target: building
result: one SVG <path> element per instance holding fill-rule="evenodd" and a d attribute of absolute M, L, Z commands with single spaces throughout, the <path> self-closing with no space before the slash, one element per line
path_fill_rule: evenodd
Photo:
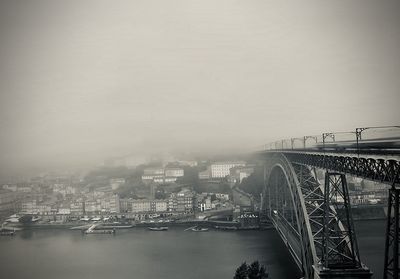
<path fill-rule="evenodd" d="M 180 160 L 176 162 L 181 166 L 185 166 L 196 167 L 198 165 L 197 161 L 191 160 Z"/>
<path fill-rule="evenodd" d="M 167 201 L 165 200 L 157 200 L 153 201 L 155 202 L 155 211 L 158 212 L 166 212 L 167 210 Z"/>
<path fill-rule="evenodd" d="M 102 214 L 103 213 L 120 213 L 120 203 L 119 196 L 117 195 L 111 195 L 113 196 L 108 196 L 104 198 L 100 199 L 100 204 Z"/>
<path fill-rule="evenodd" d="M 146 212 L 150 212 L 151 210 L 151 202 L 148 200 L 132 200 L 131 205 L 132 209 L 132 213 Z"/>
<path fill-rule="evenodd" d="M 237 166 L 239 167 L 234 167 L 230 169 L 230 173 L 229 177 L 230 182 L 235 183 L 241 183 L 243 179 L 248 177 L 254 172 L 254 168 L 253 167 L 249 167 Z"/>
<path fill-rule="evenodd" d="M 211 177 L 211 170 L 209 166 L 207 169 L 207 170 L 199 172 L 198 177 L 200 178 L 198 179 L 205 180 L 210 179 Z"/>
<path fill-rule="evenodd" d="M 152 200 L 151 203 L 151 212 L 166 212 L 167 210 L 167 201 L 165 200 Z"/>
<path fill-rule="evenodd" d="M 117 189 L 126 182 L 124 178 L 113 178 L 112 180 L 111 178 L 109 182 L 112 190 L 116 190 Z"/>
<path fill-rule="evenodd" d="M 163 176 L 164 174 L 164 168 L 146 168 L 148 169 L 144 169 L 144 175 L 149 175 L 156 176 L 160 175 Z"/>
<path fill-rule="evenodd" d="M 177 193 L 176 198 L 177 202 L 177 206 L 176 211 L 181 212 L 193 212 L 194 206 L 194 198 L 195 196 L 193 192 L 187 189 L 184 189 Z"/>
<path fill-rule="evenodd" d="M 204 211 L 211 210 L 212 208 L 212 204 L 211 197 L 209 196 L 205 197 L 198 205 L 198 207 L 200 211 Z"/>
<path fill-rule="evenodd" d="M 147 184 L 154 182 L 159 184 L 172 183 L 176 182 L 177 178 L 180 177 L 184 176 L 184 170 L 181 168 L 171 167 L 169 168 L 152 168 L 146 169 L 144 170 L 144 174 L 142 176 L 142 181 Z"/>
<path fill-rule="evenodd" d="M 216 162 L 212 164 L 211 165 L 211 177 L 214 178 L 223 178 L 229 175 L 230 175 L 230 169 L 235 167 L 244 166 L 245 166 L 245 162 L 239 161 L 235 161 L 237 162 Z"/>
<path fill-rule="evenodd" d="M 181 168 L 166 168 L 165 171 L 165 177 L 183 177 L 184 175 L 184 170 Z"/>
<path fill-rule="evenodd" d="M 36 200 L 30 200 L 32 201 L 27 201 L 22 203 L 21 206 L 21 213 L 25 214 L 40 215 L 49 215 L 54 213 L 54 211 L 52 209 L 51 205 L 47 204 L 37 204 Z"/>
<path fill-rule="evenodd" d="M 79 216 L 83 215 L 85 211 L 84 208 L 85 203 L 82 201 L 75 201 L 70 204 L 70 211 L 71 215 Z"/>
<path fill-rule="evenodd" d="M 85 203 L 84 208 L 85 206 L 85 213 L 91 214 L 95 214 L 100 213 L 101 209 L 101 205 L 99 201 L 97 200 L 86 200 Z"/>
<path fill-rule="evenodd" d="M 121 213 L 125 213 L 132 212 L 132 200 L 130 197 L 129 199 L 125 198 L 126 199 L 120 199 L 120 211 Z"/>
<path fill-rule="evenodd" d="M 17 196 L 15 192 L 10 190 L 0 190 L 0 214 L 8 214 L 15 211 L 17 208 L 18 207 L 17 202 Z"/>
<path fill-rule="evenodd" d="M 176 199 L 176 194 L 171 194 L 171 195 L 167 200 L 167 211 L 172 212 L 178 211 L 177 210 L 178 206 L 177 197 Z"/>
<path fill-rule="evenodd" d="M 164 176 L 162 177 L 156 177 L 153 179 L 153 183 L 154 182 L 159 184 L 170 183 L 176 182 L 177 178 L 178 177 L 168 177 Z"/>
<path fill-rule="evenodd" d="M 62 215 L 70 215 L 71 213 L 71 209 L 66 207 L 61 207 L 60 209 L 59 207 L 57 214 Z"/>

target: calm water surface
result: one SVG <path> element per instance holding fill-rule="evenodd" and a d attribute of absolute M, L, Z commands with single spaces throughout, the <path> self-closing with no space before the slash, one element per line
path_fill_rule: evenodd
<path fill-rule="evenodd" d="M 359 221 L 355 222 L 356 232 L 358 237 L 358 241 L 361 259 L 362 262 L 367 265 L 374 274 L 372 277 L 378 279 L 383 278 L 384 248 L 385 242 L 386 224 L 386 220 L 366 220 L 364 221 Z"/>
<path fill-rule="evenodd" d="M 275 230 L 231 232 L 222 231 L 196 232 L 183 232 L 184 228 L 176 227 L 164 232 L 152 232 L 142 228 L 117 231 L 117 235 L 82 235 L 79 231 L 53 230 L 20 231 L 15 237 L 0 237 L 0 278 L 39 278 L 43 279 L 64 278 L 122 279 L 127 278 L 164 278 L 168 279 L 193 278 L 232 278 L 236 267 L 243 261 L 250 262 L 257 259 L 266 266 L 272 279 L 290 279 L 299 278 L 300 274 L 278 236 Z M 373 278 L 382 278 L 382 270 L 384 243 L 385 220 L 356 222 L 356 228 L 362 260 L 375 274 Z"/>
<path fill-rule="evenodd" d="M 275 230 L 230 232 L 225 231 L 193 232 L 185 232 L 183 228 L 175 227 L 168 231 L 154 232 L 141 228 L 117 231 L 116 235 L 82 235 L 79 231 L 57 230 L 20 231 L 15 237 L 0 237 L 0 278 L 39 278 L 43 279 L 64 278 L 93 278 L 97 279 L 124 278 L 172 278 L 176 279 L 185 278 L 232 278 L 237 267 L 244 261 L 250 262 L 254 260 L 258 260 L 267 267 L 271 278 L 281 278 L 286 279 L 299 278 L 299 272 L 279 238 Z"/>

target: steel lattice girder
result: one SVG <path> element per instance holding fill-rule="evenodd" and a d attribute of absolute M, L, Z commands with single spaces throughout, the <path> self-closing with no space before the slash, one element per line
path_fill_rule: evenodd
<path fill-rule="evenodd" d="M 359 157 L 339 156 L 315 154 L 309 153 L 299 153 L 283 152 L 290 162 L 326 169 L 331 171 L 343 173 L 365 178 L 369 180 L 385 183 L 394 184 L 400 184 L 400 161 Z"/>
<path fill-rule="evenodd" d="M 283 154 L 275 154 L 269 161 L 266 166 L 266 174 L 265 178 L 267 183 L 265 192 L 268 196 L 268 204 L 271 205 L 274 194 L 269 187 L 273 182 L 269 180 L 272 178 L 274 170 L 281 169 L 288 188 L 290 192 L 296 217 L 297 230 L 299 234 L 302 249 L 301 254 L 302 268 L 305 278 L 314 278 L 314 271 L 313 267 L 317 262 L 317 257 L 312 233 L 304 199 L 298 179 L 292 165 Z M 272 220 L 271 211 L 269 211 Z"/>
<path fill-rule="evenodd" d="M 360 265 L 358 256 L 358 249 L 352 249 L 353 237 L 353 229 L 352 223 L 347 222 L 345 227 L 341 221 L 345 219 L 339 212 L 349 210 L 338 204 L 331 203 L 326 209 L 324 192 L 315 176 L 307 166 L 296 164 L 292 164 L 298 178 L 304 199 L 313 236 L 318 261 L 323 261 L 324 257 L 330 260 L 330 266 L 335 262 L 339 265 L 345 266 L 351 264 L 355 267 Z M 339 195 L 342 199 L 346 200 L 346 194 L 340 189 L 338 189 L 340 180 L 334 180 L 332 175 L 329 180 L 331 186 L 328 195 L 330 200 L 334 198 L 333 195 Z M 327 217 L 327 222 L 329 238 L 324 240 L 324 217 Z M 324 255 L 324 247 L 328 248 L 328 255 Z M 358 261 L 354 262 L 356 258 Z"/>
<path fill-rule="evenodd" d="M 384 271 L 384 279 L 388 279 L 391 278 L 396 279 L 400 278 L 399 257 L 399 235 L 400 231 L 399 216 L 400 189 L 389 189 L 388 212 L 387 228 L 386 237 L 385 248 Z"/>
<path fill-rule="evenodd" d="M 324 203 L 325 210 L 324 215 L 324 226 L 322 242 L 323 249 L 322 262 L 326 268 L 335 266 L 342 267 L 357 268 L 361 266 L 358 250 L 358 247 L 350 210 L 350 204 L 345 176 L 344 174 L 332 173 L 326 172 L 325 177 L 325 188 L 324 192 L 325 196 Z"/>
<path fill-rule="evenodd" d="M 295 211 L 302 249 L 302 267 L 305 278 L 314 278 L 314 267 L 320 266 L 323 250 L 323 244 L 322 242 L 325 211 L 324 202 L 324 193 L 315 176 L 311 174 L 310 168 L 306 165 L 293 163 L 288 160 L 284 154 L 280 153 L 273 153 L 266 162 L 264 175 L 265 183 L 264 196 L 265 198 L 263 208 L 271 206 L 271 201 L 276 193 L 272 192 L 269 186 L 270 182 L 271 174 L 276 167 L 281 168 L 287 182 L 285 187 L 289 187 L 292 198 Z M 349 230 L 342 225 L 334 207 L 330 206 L 328 215 L 329 219 L 329 224 L 333 224 L 337 234 L 330 237 L 331 244 L 329 251 L 329 255 L 339 263 L 343 261 L 343 268 L 350 267 L 346 263 L 353 260 L 355 256 L 359 261 L 358 253 L 353 254 L 352 249 L 349 249 Z M 271 218 L 271 210 L 268 211 Z"/>

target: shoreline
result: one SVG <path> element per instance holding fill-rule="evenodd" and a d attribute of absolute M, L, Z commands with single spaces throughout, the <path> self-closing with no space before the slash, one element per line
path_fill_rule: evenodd
<path fill-rule="evenodd" d="M 218 221 L 210 221 L 192 220 L 190 221 L 175 222 L 163 223 L 154 222 L 144 223 L 131 223 L 115 224 L 115 227 L 111 224 L 104 224 L 104 227 L 112 227 L 118 230 L 121 229 L 126 229 L 143 228 L 155 226 L 184 227 L 185 226 L 193 226 L 193 225 L 206 227 L 210 228 L 214 228 L 216 226 L 229 226 L 234 227 L 240 230 L 239 226 L 240 224 L 236 222 Z M 53 229 L 84 230 L 84 227 L 90 225 L 90 223 L 65 223 L 61 224 L 25 224 L 27 225 L 20 224 L 17 226 L 9 226 L 7 227 L 26 230 L 45 229 Z M 102 227 L 103 223 L 98 223 L 100 228 Z M 81 228 L 72 229 L 75 227 L 83 227 Z M 132 227 L 126 227 L 130 225 Z"/>

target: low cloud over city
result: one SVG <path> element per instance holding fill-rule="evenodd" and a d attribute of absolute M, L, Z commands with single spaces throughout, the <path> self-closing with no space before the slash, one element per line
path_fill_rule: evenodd
<path fill-rule="evenodd" d="M 0 1 L 0 130 L 1 167 L 3 174 L 23 169 L 81 166 L 90 166 L 102 163 L 105 158 L 130 154 L 145 157 L 155 153 L 198 152 L 251 149 L 276 139 L 332 131 L 345 131 L 364 126 L 390 125 L 400 118 L 399 103 L 400 38 L 399 21 L 400 4 L 396 1 L 351 1 L 347 2 L 315 1 L 285 3 L 268 1 L 117 1 L 111 5 L 106 1 Z"/>

